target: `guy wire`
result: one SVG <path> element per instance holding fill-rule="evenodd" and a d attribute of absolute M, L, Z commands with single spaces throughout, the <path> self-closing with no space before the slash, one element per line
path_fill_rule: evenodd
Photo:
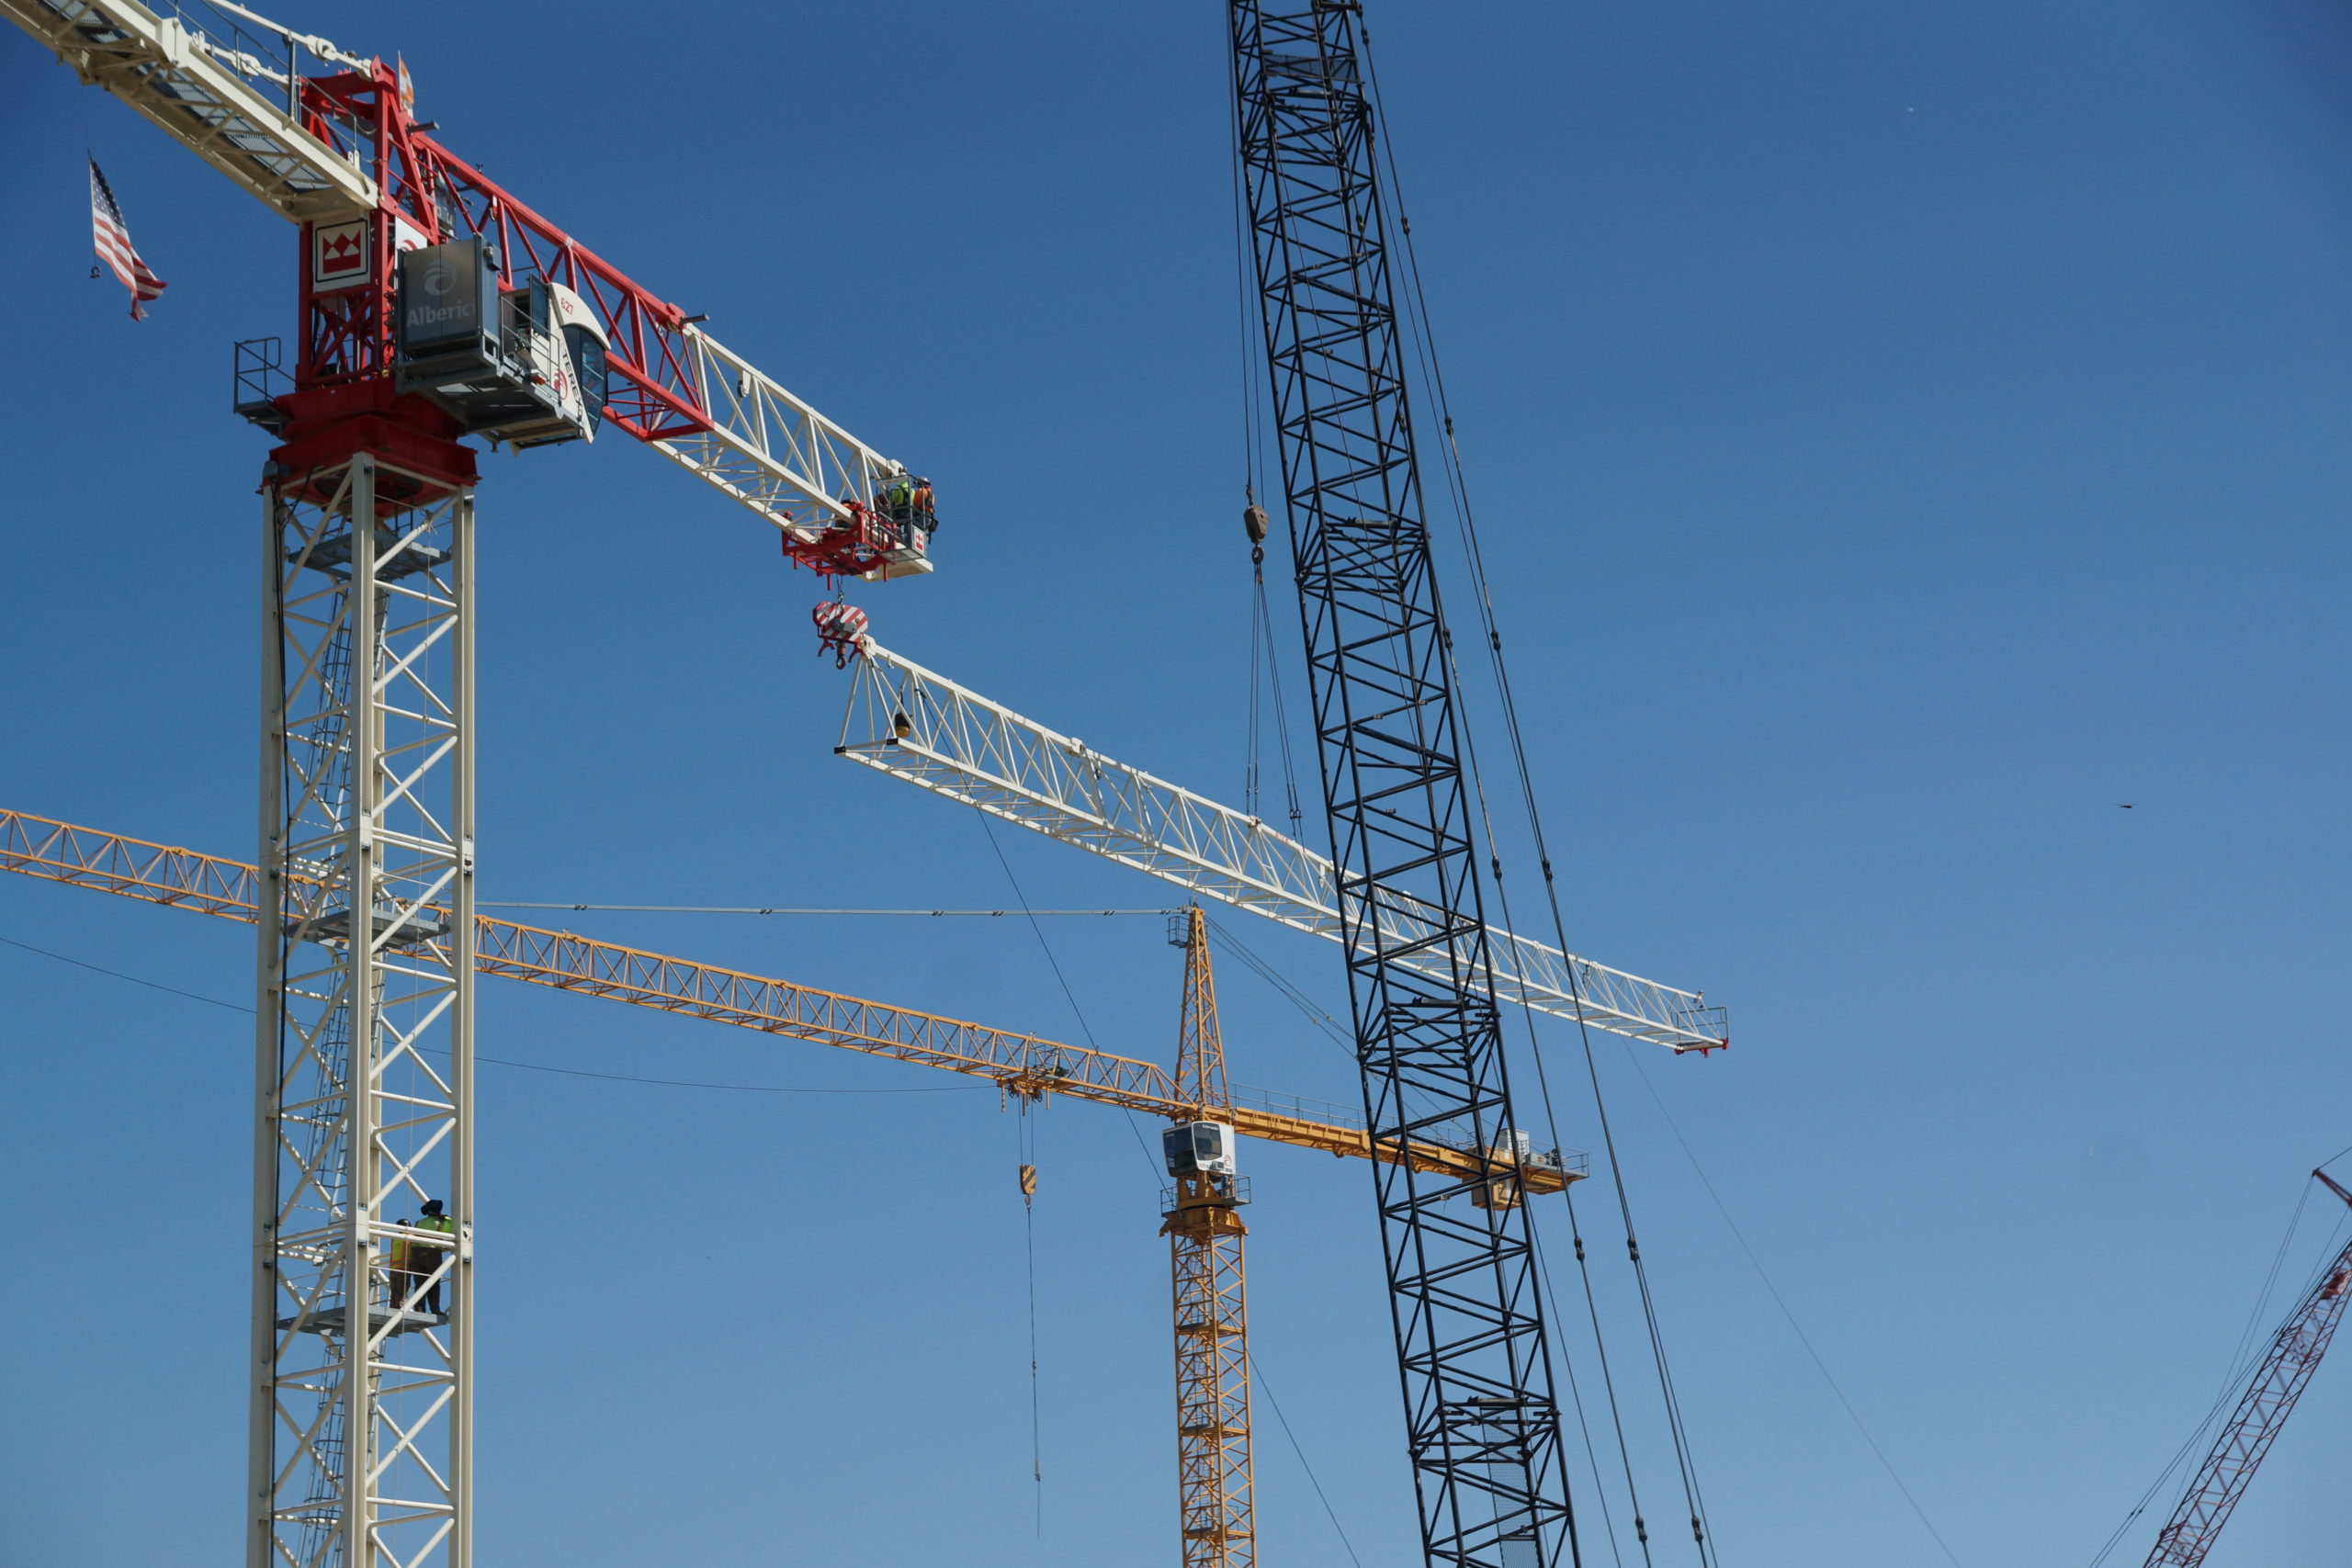
<path fill-rule="evenodd" d="M 1446 433 L 1440 458 L 1471 570 L 1476 603 L 1527 818 L 1542 873 L 1557 946 L 1569 953 L 1558 893 L 1495 618 L 1492 600 L 1453 434 L 1453 427 L 1391 141 L 1385 134 L 1386 110 L 1368 50 L 1364 64 L 1375 118 L 1374 153 L 1386 164 L 1390 189 L 1396 193 L 1396 219 L 1408 283 L 1407 325 Z M 1713 1568 L 1715 1559 L 1706 1513 L 1631 1214 L 1630 1202 L 1583 1010 L 1574 963 L 1566 967 L 1600 1127 L 1633 1266 L 1702 1568 Z M 1489 824 L 1488 843 L 1500 897 L 1500 866 Z"/>

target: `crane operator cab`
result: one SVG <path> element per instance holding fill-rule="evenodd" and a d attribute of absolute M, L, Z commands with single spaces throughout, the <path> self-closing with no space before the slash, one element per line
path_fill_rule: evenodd
<path fill-rule="evenodd" d="M 396 384 L 400 391 L 420 393 L 459 421 L 467 433 L 524 447 L 594 437 L 607 398 L 607 339 L 601 325 L 575 291 L 542 278 L 508 290 L 499 288 L 497 251 L 478 236 L 405 252 L 400 255 Z"/>
<path fill-rule="evenodd" d="M 1168 1173 L 1172 1177 L 1212 1175 L 1230 1177 L 1238 1174 L 1235 1130 L 1228 1124 L 1204 1121 L 1177 1124 L 1163 1132 L 1163 1151 Z"/>

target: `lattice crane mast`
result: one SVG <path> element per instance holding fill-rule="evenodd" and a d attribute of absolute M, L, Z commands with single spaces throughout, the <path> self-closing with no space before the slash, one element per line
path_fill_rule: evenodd
<path fill-rule="evenodd" d="M 2321 1362 L 2352 1298 L 2352 1241 L 2347 1241 L 2279 1326 L 2222 1429 L 2157 1539 L 2143 1568 L 2199 1568 Z M 2352 1206 L 2352 1192 L 2319 1170 L 2312 1173 L 2338 1198 Z"/>
<path fill-rule="evenodd" d="M 713 341 L 679 308 L 648 291 L 442 145 L 414 115 L 406 72 L 269 22 L 230 0 L 191 0 L 165 17 L 132 0 L 0 0 L 3 16 L 299 228 L 297 327 L 290 367 L 273 339 L 239 345 L 237 408 L 278 438 L 262 471 L 266 596 L 253 1280 L 246 1568 L 471 1568 L 472 987 L 477 973 L 473 759 L 475 456 L 466 437 L 524 447 L 592 439 L 609 427 L 652 446 L 779 527 L 786 554 L 827 574 L 878 578 L 927 572 L 930 527 L 911 476 Z M 431 1198 L 442 1207 L 428 1231 L 401 1218 Z"/>
<path fill-rule="evenodd" d="M 1424 511 L 1389 265 L 1374 105 L 1367 93 L 1359 0 L 1230 0 L 1228 11 L 1240 162 L 1299 601 L 1339 912 L 1368 1120 L 1375 1136 L 1442 1135 L 1476 1149 L 1509 1150 L 1527 1138 L 1512 1106 L 1448 652 Z M 1431 1568 L 1544 1568 L 1566 1556 L 1573 1527 L 1530 1217 L 1523 1202 L 1494 1201 L 1509 1172 L 1498 1163 L 1489 1182 L 1380 1168 L 1375 1183 L 1423 1548 Z"/>
<path fill-rule="evenodd" d="M 1249 1201 L 1248 1180 L 1238 1172 L 1231 1093 L 1227 1087 L 1204 913 L 1195 905 L 1176 919 L 1170 939 L 1186 952 L 1174 1089 L 1192 1113 L 1162 1134 L 1167 1165 L 1173 1185 L 1163 1194 L 1164 1231 L 1170 1242 L 1175 1342 L 1180 1504 L 1183 1568 L 1253 1568 L 1255 1549 L 1250 1382 L 1246 1317 L 1245 1224 L 1238 1209 Z"/>

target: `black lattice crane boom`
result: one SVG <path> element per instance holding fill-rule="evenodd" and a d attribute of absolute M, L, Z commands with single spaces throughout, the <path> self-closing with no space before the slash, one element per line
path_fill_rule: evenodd
<path fill-rule="evenodd" d="M 1382 1170 L 1375 1182 L 1424 1550 L 1431 1568 L 1542 1568 L 1564 1557 L 1572 1525 L 1530 1220 L 1512 1178 L 1528 1150 L 1511 1107 L 1459 728 L 1412 431 L 1359 5 L 1353 0 L 1229 0 L 1239 149 L 1307 664 L 1363 1089 L 1374 1136 L 1432 1137 L 1477 1153 L 1483 1169 L 1466 1179 Z"/>

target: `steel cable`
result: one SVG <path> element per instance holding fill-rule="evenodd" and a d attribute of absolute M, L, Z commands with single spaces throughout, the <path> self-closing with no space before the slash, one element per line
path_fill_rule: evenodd
<path fill-rule="evenodd" d="M 1364 66 L 1375 118 L 1374 142 L 1396 197 L 1398 244 L 1404 254 L 1408 287 L 1406 324 L 1445 432 L 1441 462 L 1468 563 L 1527 819 L 1538 859 L 1558 947 L 1569 951 L 1559 897 L 1496 622 L 1491 592 L 1483 561 L 1427 309 L 1426 299 L 1386 122 L 1385 104 L 1368 48 Z M 1630 1201 L 1581 1005 L 1578 980 L 1572 965 L 1567 976 L 1600 1132 L 1626 1240 L 1702 1568 L 1713 1568 L 1716 1561 L 1703 1500 L 1631 1213 Z M 1499 898 L 1503 897 L 1500 859 L 1489 825 L 1487 843 Z M 1637 1517 L 1637 1532 L 1646 1551 L 1646 1536 Z"/>

